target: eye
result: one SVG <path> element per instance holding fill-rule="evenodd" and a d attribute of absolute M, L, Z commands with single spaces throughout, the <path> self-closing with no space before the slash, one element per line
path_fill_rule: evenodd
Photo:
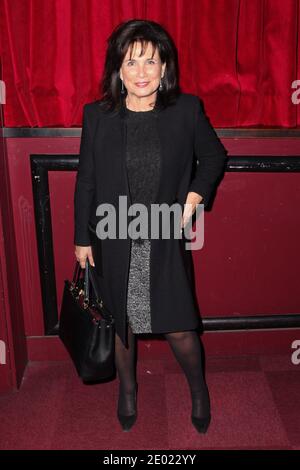
<path fill-rule="evenodd" d="M 133 60 L 129 60 L 128 62 L 127 60 L 127 65 L 130 66 L 134 64 L 136 62 Z M 151 59 L 150 60 L 149 58 L 148 63 L 155 64 L 155 60 Z"/>

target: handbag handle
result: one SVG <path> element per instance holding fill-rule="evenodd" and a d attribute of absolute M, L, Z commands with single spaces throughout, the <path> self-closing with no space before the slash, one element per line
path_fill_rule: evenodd
<path fill-rule="evenodd" d="M 89 300 L 89 284 L 88 280 L 92 277 L 90 273 L 90 265 L 87 257 L 86 260 L 85 268 L 81 268 L 80 263 L 76 262 L 74 271 L 73 276 L 73 286 L 77 285 L 80 277 L 81 272 L 84 270 L 85 271 L 84 278 L 85 276 L 84 287 L 84 300 L 88 302 Z M 91 281 L 92 283 L 98 298 L 98 296 L 97 291 L 94 284 L 94 279 Z"/>
<path fill-rule="evenodd" d="M 88 257 L 86 259 L 85 268 L 81 268 L 80 264 L 77 260 L 75 267 L 73 277 L 73 286 L 77 285 L 78 281 L 79 281 L 80 275 L 83 270 L 85 271 L 84 276 L 84 304 L 89 306 L 90 292 L 90 281 L 94 291 L 96 295 L 96 300 L 101 309 L 101 312 L 104 318 L 108 321 L 113 321 L 113 315 L 107 308 L 104 304 L 99 294 L 96 282 L 94 277 L 94 273 L 91 268 Z"/>
<path fill-rule="evenodd" d="M 80 271 L 80 263 L 78 262 L 76 262 L 74 271 L 73 276 L 72 282 L 74 286 L 76 285 L 79 279 Z"/>
<path fill-rule="evenodd" d="M 90 293 L 89 284 L 89 279 L 91 282 L 91 284 L 96 295 L 96 300 L 101 309 L 101 312 L 104 318 L 108 321 L 113 321 L 113 316 L 111 313 L 104 304 L 99 294 L 96 282 L 94 276 L 94 272 L 91 268 L 91 266 L 88 258 L 86 258 L 85 279 L 85 297 L 88 303 L 89 301 L 89 291 Z"/>
<path fill-rule="evenodd" d="M 86 258 L 85 271 L 84 291 L 84 300 L 89 303 L 90 293 L 90 285 L 89 281 L 91 281 L 92 286 L 96 295 L 97 301 L 98 303 L 99 301 L 99 297 L 94 278 L 91 269 L 90 264 L 88 258 Z"/>

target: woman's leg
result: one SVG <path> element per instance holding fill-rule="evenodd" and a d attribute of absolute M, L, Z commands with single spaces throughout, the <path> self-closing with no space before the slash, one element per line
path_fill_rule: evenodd
<path fill-rule="evenodd" d="M 198 418 L 205 418 L 209 416 L 210 412 L 210 402 L 208 389 L 205 380 L 203 372 L 201 344 L 200 338 L 195 330 L 181 332 L 167 333 L 165 335 L 177 360 L 184 372 L 190 388 L 192 403 L 192 415 Z"/>
<path fill-rule="evenodd" d="M 128 350 L 123 344 L 119 336 L 115 333 L 115 362 L 119 380 L 119 395 L 118 410 L 123 415 L 131 415 L 135 413 L 135 400 L 136 378 L 136 338 L 128 323 Z"/>

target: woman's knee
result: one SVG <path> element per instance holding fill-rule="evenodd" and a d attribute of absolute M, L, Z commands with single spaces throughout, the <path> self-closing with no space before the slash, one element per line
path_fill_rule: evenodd
<path fill-rule="evenodd" d="M 168 339 L 172 339 L 180 341 L 184 341 L 186 339 L 190 337 L 193 332 L 192 330 L 187 330 L 189 331 L 182 331 L 166 333 L 165 336 Z"/>

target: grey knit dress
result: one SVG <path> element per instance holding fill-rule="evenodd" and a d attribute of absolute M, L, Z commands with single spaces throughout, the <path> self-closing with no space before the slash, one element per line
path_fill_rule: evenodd
<path fill-rule="evenodd" d="M 150 210 L 150 204 L 153 202 L 158 190 L 160 167 L 160 144 L 157 129 L 156 114 L 155 110 L 147 111 L 133 111 L 126 108 L 126 163 L 130 194 L 132 203 L 142 203 Z M 151 248 L 150 239 L 140 238 L 136 240 L 132 239 L 131 244 L 130 262 L 128 283 L 127 300 L 127 321 L 131 328 L 133 333 L 151 333 L 150 282 L 150 254 Z M 148 229 L 148 237 L 150 237 L 150 223 Z"/>

